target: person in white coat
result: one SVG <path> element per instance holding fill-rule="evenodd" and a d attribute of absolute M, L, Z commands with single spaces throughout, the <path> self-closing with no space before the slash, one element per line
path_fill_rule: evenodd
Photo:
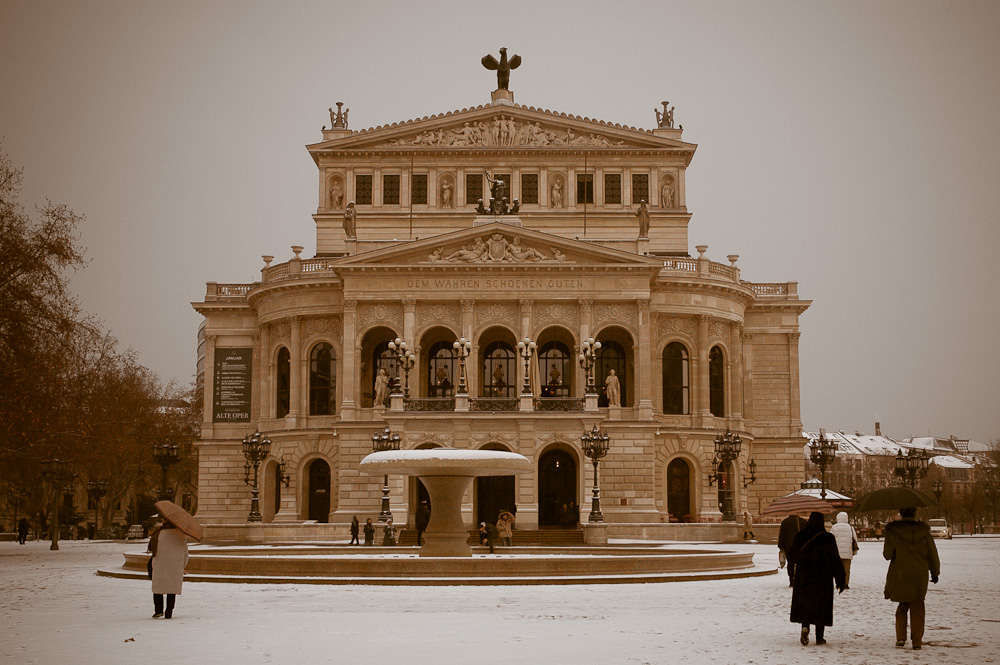
<path fill-rule="evenodd" d="M 154 618 L 162 617 L 166 619 L 172 618 L 176 595 L 181 595 L 184 572 L 189 558 L 187 542 L 187 536 L 170 522 L 165 520 L 150 545 L 152 556 L 152 589 L 154 604 Z M 164 595 L 166 595 L 166 605 L 164 609 Z"/>
<path fill-rule="evenodd" d="M 848 523 L 848 516 L 846 512 L 839 512 L 836 518 L 836 522 L 831 528 L 831 532 L 835 537 L 840 557 L 842 560 L 845 572 L 845 588 L 849 588 L 850 568 L 852 559 L 857 549 L 856 533 L 853 527 Z"/>

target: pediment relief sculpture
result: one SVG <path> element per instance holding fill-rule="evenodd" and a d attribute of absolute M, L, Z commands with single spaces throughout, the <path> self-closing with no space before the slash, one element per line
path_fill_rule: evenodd
<path fill-rule="evenodd" d="M 612 141 L 603 135 L 594 133 L 579 134 L 571 128 L 563 129 L 547 129 L 538 122 L 529 122 L 516 119 L 513 115 L 496 115 L 492 121 L 464 122 L 462 127 L 454 127 L 425 131 L 412 137 L 405 137 L 391 141 L 388 145 L 401 146 L 465 147 L 470 146 L 580 146 L 603 147 L 624 145 L 624 141 Z"/>
<path fill-rule="evenodd" d="M 547 254 L 534 248 L 522 245 L 520 237 L 515 236 L 511 239 L 500 233 L 493 233 L 485 240 L 486 236 L 479 236 L 456 251 L 447 254 L 443 246 L 439 246 L 426 257 L 425 262 L 430 263 L 527 263 L 544 261 L 561 263 L 567 261 L 567 256 L 555 247 L 550 247 L 550 253 Z"/>

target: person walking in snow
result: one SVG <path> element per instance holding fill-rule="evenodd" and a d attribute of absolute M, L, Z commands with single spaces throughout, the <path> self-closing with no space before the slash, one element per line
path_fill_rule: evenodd
<path fill-rule="evenodd" d="M 890 523 L 886 526 L 883 553 L 884 558 L 890 561 L 884 591 L 885 598 L 898 603 L 895 615 L 896 647 L 905 647 L 907 627 L 907 615 L 909 615 L 912 646 L 914 650 L 921 650 L 925 619 L 925 598 L 928 587 L 928 574 L 932 583 L 937 584 L 940 573 L 940 563 L 937 550 L 928 525 L 916 519 L 916 507 L 900 508 L 901 519 Z"/>
<path fill-rule="evenodd" d="M 751 516 L 748 511 L 744 511 L 743 515 L 744 519 L 743 530 L 743 541 L 748 542 L 754 540 L 755 536 L 753 530 L 753 525 Z"/>
<path fill-rule="evenodd" d="M 360 545 L 359 535 L 360 531 L 360 525 L 357 516 L 353 516 L 351 522 L 350 531 L 351 539 L 349 545 L 355 544 Z"/>
<path fill-rule="evenodd" d="M 793 514 L 787 517 L 781 522 L 777 545 L 779 549 L 779 561 L 783 561 L 787 565 L 787 569 L 789 580 L 789 587 L 793 586 L 795 574 L 795 567 L 794 562 L 791 558 L 791 554 L 795 536 L 806 526 L 806 520 L 799 515 Z"/>
<path fill-rule="evenodd" d="M 164 518 L 163 524 L 149 543 L 152 556 L 152 590 L 154 602 L 154 618 L 171 619 L 175 604 L 175 596 L 181 594 L 184 572 L 189 559 L 187 543 L 187 536 L 172 523 Z M 164 595 L 166 595 L 166 605 L 164 608 Z"/>
<path fill-rule="evenodd" d="M 815 641 L 817 645 L 827 644 L 824 637 L 825 627 L 833 625 L 833 594 L 834 584 L 841 593 L 845 587 L 844 568 L 837 549 L 835 537 L 826 531 L 822 512 L 812 512 L 805 528 L 794 537 L 791 559 L 796 565 L 790 613 L 790 622 L 801 624 L 800 643 L 808 646 L 810 625 L 815 625 Z"/>
<path fill-rule="evenodd" d="M 24 546 L 29 533 L 30 527 L 29 523 L 26 517 L 22 517 L 18 523 L 17 542 Z"/>
<path fill-rule="evenodd" d="M 845 589 L 849 588 L 850 576 L 850 569 L 853 556 L 858 551 L 858 547 L 855 529 L 848 523 L 848 516 L 846 512 L 839 512 L 836 517 L 836 522 L 830 530 L 836 539 L 839 554 L 843 564 L 845 572 Z"/>

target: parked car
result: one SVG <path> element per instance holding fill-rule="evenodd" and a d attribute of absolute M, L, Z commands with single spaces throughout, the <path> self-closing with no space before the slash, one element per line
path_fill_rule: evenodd
<path fill-rule="evenodd" d="M 941 538 L 952 539 L 952 528 L 947 523 L 946 519 L 930 519 L 928 522 L 932 537 L 937 538 Z"/>

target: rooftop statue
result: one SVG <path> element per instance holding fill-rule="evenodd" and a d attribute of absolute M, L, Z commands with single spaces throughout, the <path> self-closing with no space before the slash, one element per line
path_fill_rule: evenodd
<path fill-rule="evenodd" d="M 508 62 L 506 46 L 500 49 L 500 58 L 499 62 L 490 54 L 483 57 L 481 61 L 484 66 L 488 69 L 497 71 L 498 89 L 508 90 L 510 70 L 515 69 L 520 65 L 521 59 L 519 55 L 514 55 Z"/>

